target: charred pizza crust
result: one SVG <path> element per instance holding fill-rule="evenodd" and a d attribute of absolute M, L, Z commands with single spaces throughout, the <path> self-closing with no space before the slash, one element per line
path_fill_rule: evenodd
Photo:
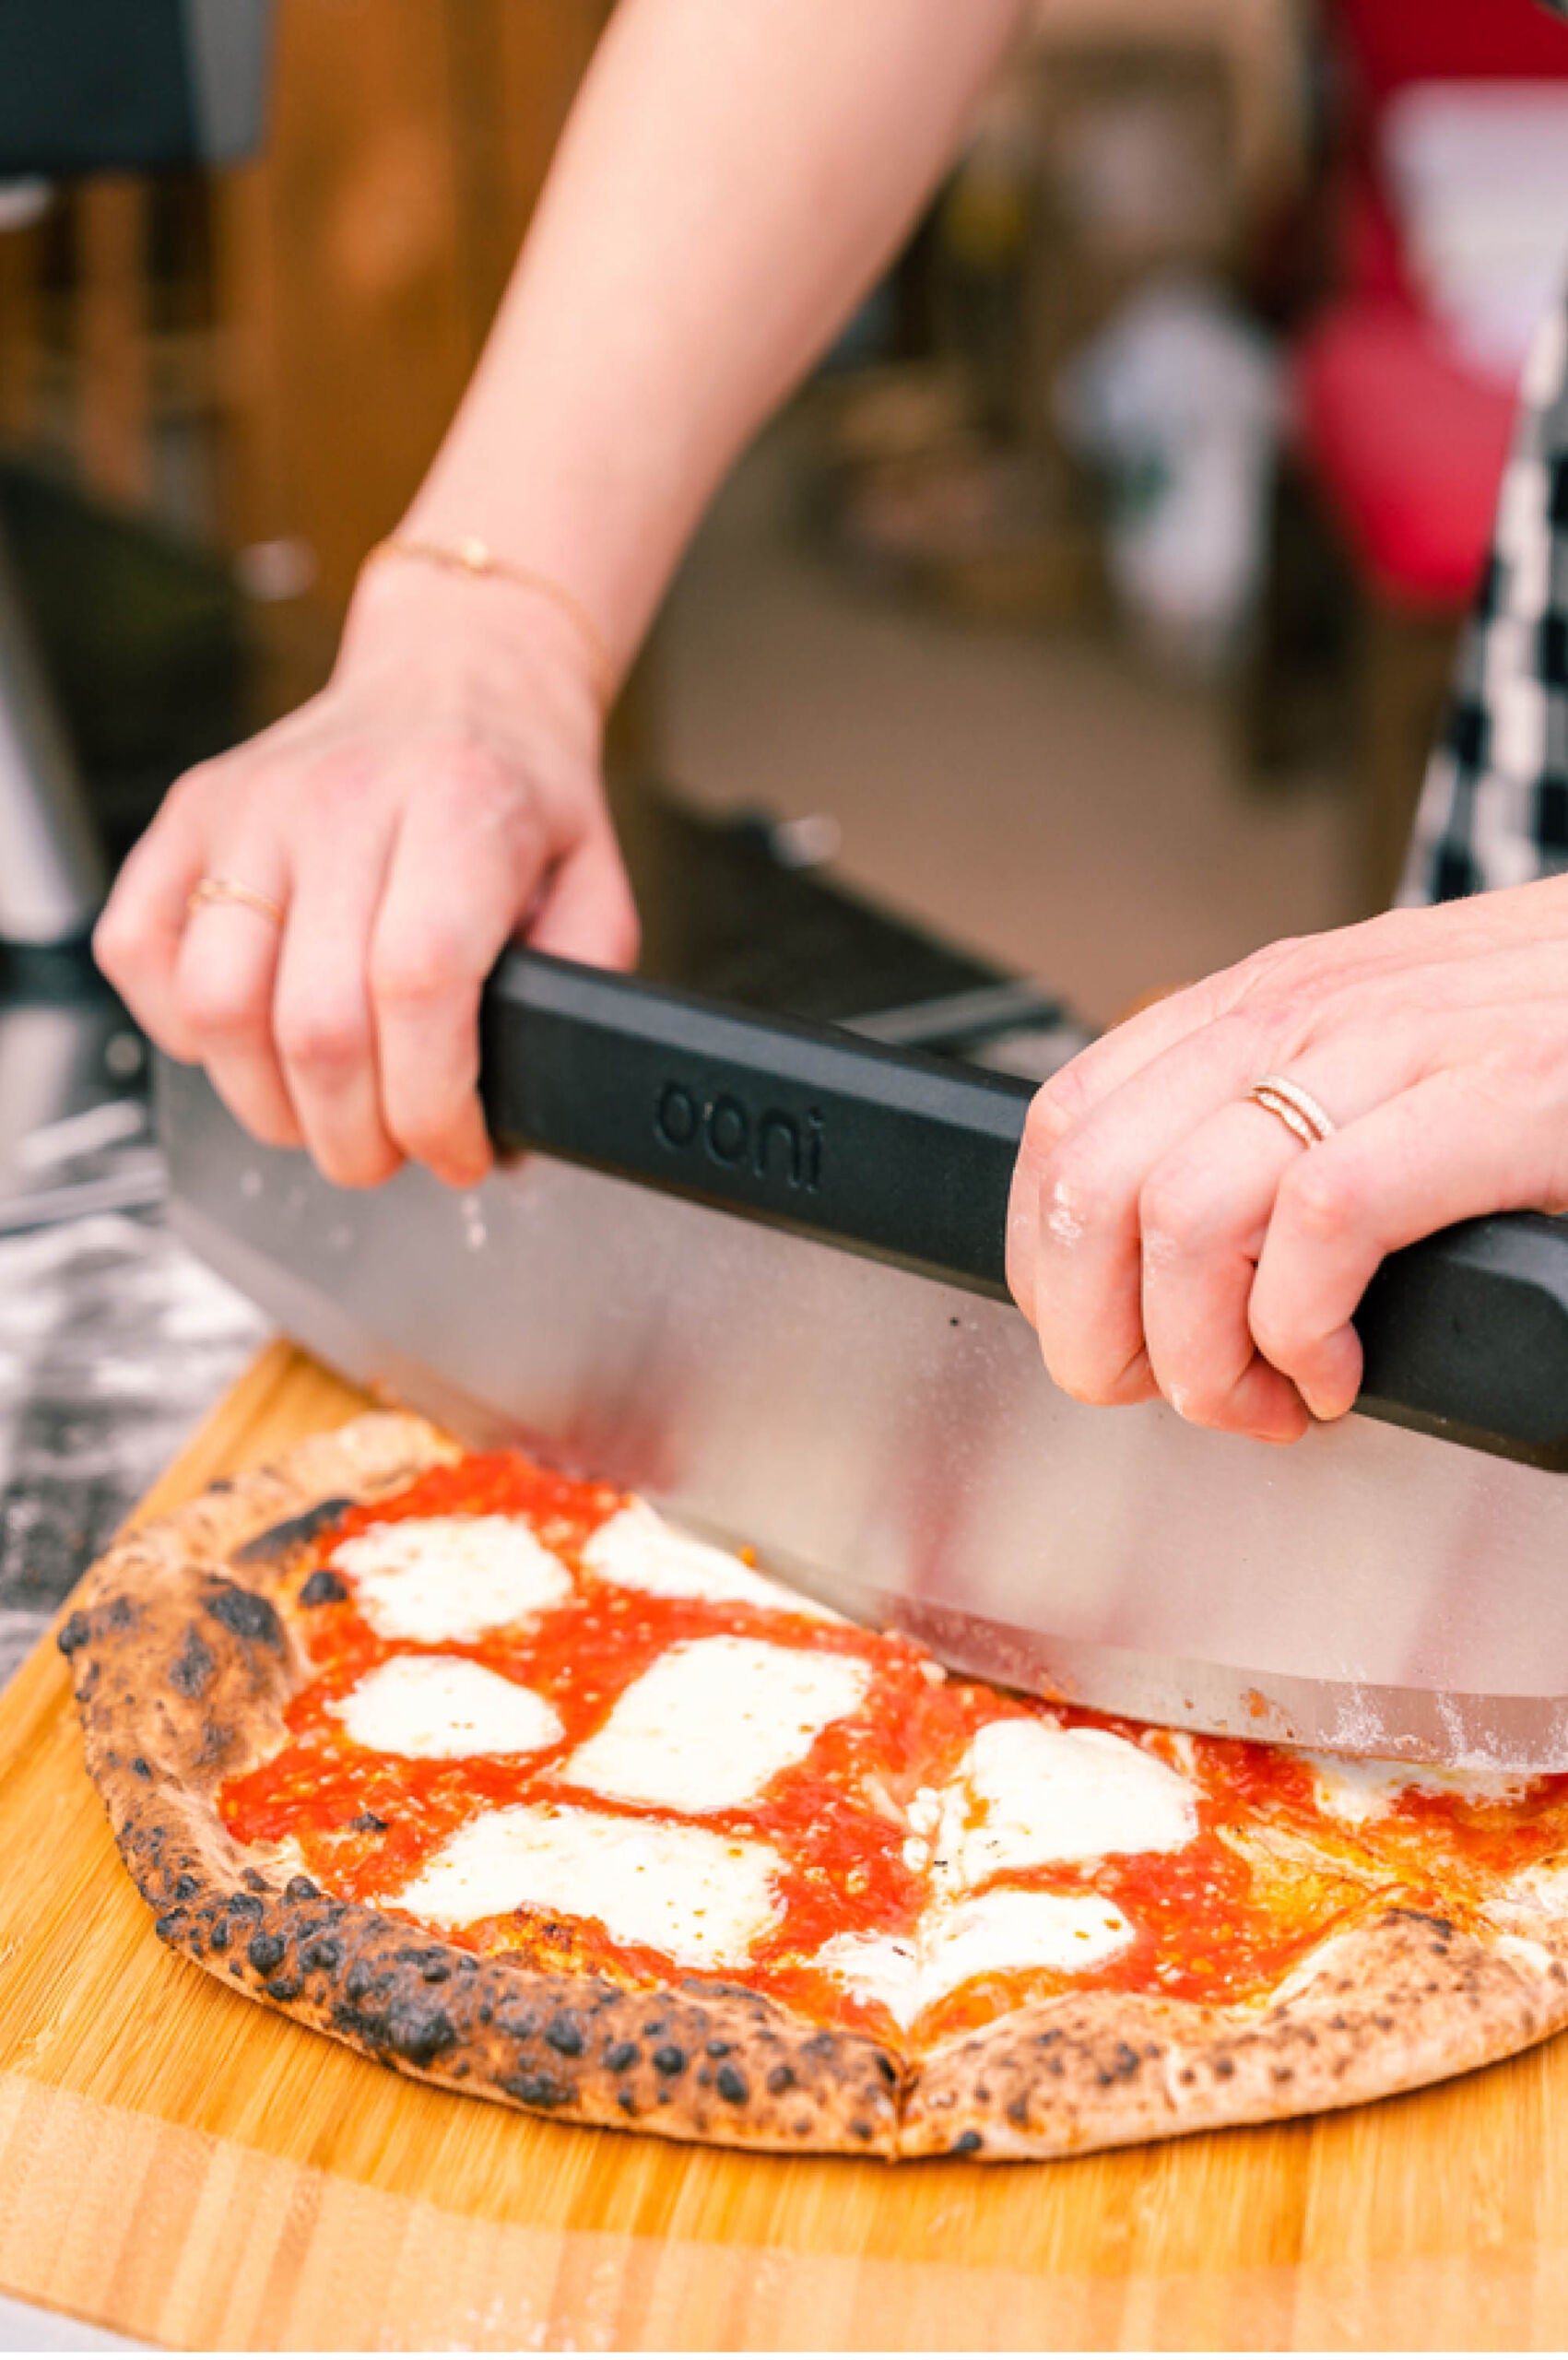
<path fill-rule="evenodd" d="M 118 1846 L 164 1941 L 226 1982 L 408 2075 L 560 2118 L 740 2147 L 801 2152 L 1037 2158 L 1333 2108 L 1422 2084 L 1518 2051 L 1568 2022 L 1568 1972 L 1558 1924 L 1467 1930 L 1425 1910 L 1385 1905 L 1321 1945 L 1264 2008 L 1220 2008 L 1102 1989 L 1037 2002 L 912 2059 L 856 2033 L 825 2028 L 737 1984 L 701 1978 L 646 1991 L 472 1953 L 323 1891 L 309 1878 L 232 1840 L 215 1806 L 219 1786 L 266 1758 L 284 1738 L 283 1710 L 308 1668 L 277 1602 L 313 1533 L 349 1504 L 385 1497 L 459 1452 L 436 1429 L 410 1417 L 374 1413 L 348 1424 L 125 1537 L 89 1572 L 58 1640 L 70 1661 L 90 1773 L 105 1802 Z"/>
<path fill-rule="evenodd" d="M 306 1667 L 276 1601 L 283 1575 L 319 1527 L 351 1503 L 386 1496 L 456 1451 L 432 1429 L 411 1418 L 372 1414 L 126 1537 L 91 1571 L 58 1639 L 70 1660 L 91 1774 L 106 1804 L 117 1844 L 164 1940 L 224 1980 L 407 2074 L 564 2118 L 730 2145 L 892 2154 L 897 2142 L 899 2063 L 872 2040 L 822 2028 L 738 1986 L 703 1980 L 638 1993 L 587 1976 L 552 1976 L 427 1938 L 364 1906 L 340 1900 L 234 1844 L 215 1809 L 218 1787 L 267 1755 L 284 1738 L 283 1710 Z"/>
<path fill-rule="evenodd" d="M 944 2154 L 968 2142 L 995 2157 L 1043 2157 L 1332 2109 L 1439 2081 L 1529 2047 L 1568 2021 L 1568 1969 L 1532 1944 L 1491 1941 L 1423 1911 L 1393 1905 L 1326 1941 L 1264 2010 L 1215 2008 L 1105 1989 L 1040 2002 L 925 2055 L 907 2095 L 900 2134 L 901 2155 Z"/>

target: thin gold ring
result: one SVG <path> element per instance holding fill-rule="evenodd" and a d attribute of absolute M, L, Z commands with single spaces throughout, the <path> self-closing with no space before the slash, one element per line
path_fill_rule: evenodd
<path fill-rule="evenodd" d="M 218 876 L 204 876 L 189 894 L 186 904 L 187 914 L 194 914 L 200 907 L 223 903 L 235 903 L 253 910 L 281 927 L 285 923 L 285 912 L 280 904 L 254 889 L 240 881 Z"/>
<path fill-rule="evenodd" d="M 1299 1084 L 1281 1075 L 1270 1074 L 1260 1079 L 1248 1094 L 1250 1100 L 1272 1114 L 1306 1147 L 1311 1148 L 1331 1138 L 1338 1127 L 1318 1101 Z"/>

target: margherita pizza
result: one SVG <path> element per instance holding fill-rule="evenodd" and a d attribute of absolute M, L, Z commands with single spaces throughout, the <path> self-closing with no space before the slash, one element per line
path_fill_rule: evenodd
<path fill-rule="evenodd" d="M 1114 1721 L 949 1677 L 915 1644 L 848 1625 L 613 1490 L 545 1472 L 513 1456 L 470 1457 L 414 1419 L 367 1417 L 124 1540 L 94 1570 L 59 1642 L 71 1660 L 91 1772 L 160 1936 L 228 1983 L 409 2074 L 565 2119 L 780 2151 L 1042 2156 L 1338 2106 L 1433 2080 L 1520 2048 L 1568 2020 L 1568 1777 L 1513 1781 L 1326 1759 Z"/>

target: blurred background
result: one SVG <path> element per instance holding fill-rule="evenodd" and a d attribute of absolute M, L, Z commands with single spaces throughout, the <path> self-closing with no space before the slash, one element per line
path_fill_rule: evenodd
<path fill-rule="evenodd" d="M 1042 977 L 1092 1021 L 1279 933 L 1330 925 L 1379 906 L 1391 891 L 1458 623 L 1479 577 L 1525 341 L 1568 258 L 1568 35 L 1527 0 L 1040 0 L 1031 34 L 900 260 L 787 414 L 737 471 L 687 562 L 618 722 L 621 776 L 666 779 L 701 807 L 811 820 L 843 872 L 1009 967 Z M 584 0 L 234 0 L 244 22 L 209 124 L 171 120 L 112 123 L 112 9 L 55 72 L 97 48 L 98 110 L 76 94 L 67 140 L 49 125 L 35 53 L 0 81 L 0 508 L 13 587 L 111 865 L 179 768 L 299 700 L 324 678 L 357 564 L 417 485 L 476 356 L 607 7 Z M 189 82 L 201 78 L 201 10 L 159 0 L 134 38 L 167 18 Z"/>
<path fill-rule="evenodd" d="M 1568 30 L 1528 0 L 1038 0 L 1027 37 L 894 267 L 716 502 L 613 719 L 613 793 L 643 898 L 651 971 L 1039 1075 L 1138 1000 L 1279 937 L 1371 913 L 1392 893 L 1457 632 L 1480 576 L 1526 345 L 1568 274 Z M 398 519 L 452 414 L 521 241 L 609 0 L 12 0 L 0 13 L 0 1675 L 261 1332 L 260 1317 L 181 1251 L 164 1226 L 143 1044 L 91 968 L 85 937 L 114 868 L 178 772 L 289 708 L 324 679 L 358 564 Z"/>
<path fill-rule="evenodd" d="M 1012 1061 L 1038 1071 L 1138 1000 L 1285 933 L 1332 926 L 1383 906 L 1393 891 L 1460 622 L 1480 580 L 1527 342 L 1568 273 L 1568 30 L 1529 0 L 1038 0 L 1024 41 L 898 260 L 794 402 L 737 469 L 694 544 L 613 721 L 614 793 L 644 899 L 651 970 L 832 1016 L 1025 979 L 1055 1029 Z M 297 703 L 325 678 L 358 563 L 398 518 L 451 417 L 516 253 L 609 4 L 605 0 L 42 0 L 0 11 L 0 1231 L 158 1198 L 141 1044 L 91 973 L 83 941 L 112 872 L 179 771 Z M 788 882 L 821 869 L 916 925 L 925 951 L 867 934 L 856 953 L 899 980 L 825 989 L 848 922 Z"/>

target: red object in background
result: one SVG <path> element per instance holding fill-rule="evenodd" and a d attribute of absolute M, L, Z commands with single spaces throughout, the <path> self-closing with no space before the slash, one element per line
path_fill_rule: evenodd
<path fill-rule="evenodd" d="M 1568 23 L 1532 0 L 1326 0 L 1329 32 L 1341 69 L 1349 112 L 1346 141 L 1331 197 L 1338 212 L 1339 291 L 1298 342 L 1291 360 L 1299 453 L 1371 585 L 1383 599 L 1403 608 L 1451 611 L 1468 603 L 1483 566 L 1516 405 L 1514 390 L 1466 362 L 1427 311 L 1407 265 L 1397 217 L 1381 176 L 1382 112 L 1396 93 L 1413 83 L 1461 79 L 1568 79 Z"/>

